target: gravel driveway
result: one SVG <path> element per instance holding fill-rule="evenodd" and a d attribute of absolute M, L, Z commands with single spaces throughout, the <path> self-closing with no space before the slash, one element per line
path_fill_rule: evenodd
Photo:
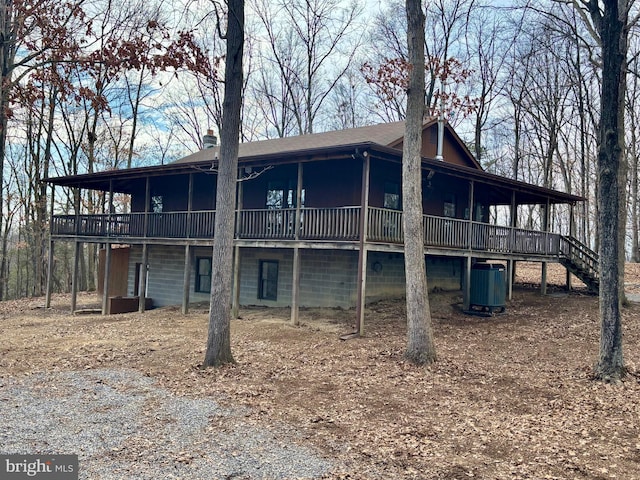
<path fill-rule="evenodd" d="M 40 374 L 23 377 L 0 377 L 0 454 L 79 454 L 81 479 L 176 479 L 284 479 L 317 478 L 327 474 L 333 467 L 332 463 L 311 449 L 295 443 L 296 432 L 283 427 L 267 430 L 246 424 L 243 408 L 231 409 L 222 407 L 212 400 L 178 397 L 161 388 L 151 379 L 131 370 L 110 370 L 106 369 Z"/>

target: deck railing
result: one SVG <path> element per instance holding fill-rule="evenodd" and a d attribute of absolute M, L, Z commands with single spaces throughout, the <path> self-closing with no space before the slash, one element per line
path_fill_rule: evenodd
<path fill-rule="evenodd" d="M 180 238 L 211 239 L 214 234 L 215 211 L 194 211 L 190 212 L 145 213 L 90 215 L 55 215 L 52 224 L 52 235 L 57 236 L 105 237 L 130 238 Z M 243 239 L 340 241 L 355 241 L 360 239 L 361 207 L 338 207 L 334 208 L 301 208 L 299 230 L 296 236 L 296 209 L 267 209 L 241 210 L 236 217 L 236 237 Z M 560 235 L 552 233 L 485 224 L 461 219 L 423 215 L 423 230 L 425 246 L 431 247 L 513 254 L 561 255 Z M 404 242 L 401 211 L 373 207 L 369 207 L 367 218 L 367 242 L 400 244 Z"/>
<path fill-rule="evenodd" d="M 367 239 L 374 242 L 395 243 L 403 243 L 404 239 L 403 235 L 402 216 L 402 211 L 371 207 L 370 206 L 368 218 L 368 235 Z"/>
<path fill-rule="evenodd" d="M 237 230 L 237 234 L 239 238 L 248 239 L 291 239 L 295 238 L 294 223 L 295 225 L 295 209 L 261 209 L 259 210 L 241 210 L 239 216 L 239 222 Z"/>
<path fill-rule="evenodd" d="M 301 226 L 299 238 L 313 240 L 355 240 L 359 239 L 360 224 L 360 207 L 342 207 L 338 208 L 305 208 L 301 210 Z"/>

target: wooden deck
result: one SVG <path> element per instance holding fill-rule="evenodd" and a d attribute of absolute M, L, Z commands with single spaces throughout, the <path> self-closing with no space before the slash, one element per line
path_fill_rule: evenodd
<path fill-rule="evenodd" d="M 113 238 L 118 241 L 142 242 L 155 239 L 172 240 L 209 240 L 214 237 L 215 210 L 185 212 L 109 214 L 97 215 L 54 215 L 51 232 L 54 238 L 76 237 L 88 241 Z M 301 241 L 360 242 L 362 208 L 355 206 L 334 208 L 304 208 L 300 210 L 299 228 L 296 228 L 296 209 L 263 210 L 242 210 L 237 212 L 236 229 L 236 238 L 240 240 Z M 423 228 L 425 247 L 439 248 L 462 251 L 479 251 L 494 254 L 556 256 L 561 256 L 561 238 L 559 234 L 485 224 L 466 220 L 424 215 Z M 367 242 L 376 244 L 403 245 L 402 212 L 388 209 L 369 207 L 365 229 Z"/>

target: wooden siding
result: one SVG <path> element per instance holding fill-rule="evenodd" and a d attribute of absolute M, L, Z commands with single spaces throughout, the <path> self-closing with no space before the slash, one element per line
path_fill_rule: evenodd
<path fill-rule="evenodd" d="M 304 165 L 303 186 L 305 190 L 305 207 L 324 208 L 359 205 L 361 200 L 362 168 L 362 162 L 344 160 L 333 160 L 333 161 L 310 163 Z"/>
<path fill-rule="evenodd" d="M 303 170 L 304 206 L 308 208 L 322 208 L 351 207 L 361 203 L 362 163 L 354 159 L 304 163 Z M 423 174 L 423 210 L 425 214 L 442 216 L 446 195 L 454 193 L 456 202 L 456 218 L 464 218 L 468 206 L 469 182 L 463 179 L 438 173 L 428 180 L 426 170 Z M 269 182 L 280 182 L 295 191 L 297 180 L 297 164 L 283 164 L 265 171 L 257 177 L 242 183 L 242 207 L 248 210 L 257 210 L 266 208 L 267 193 Z M 150 196 L 161 196 L 163 201 L 162 213 L 186 212 L 188 208 L 188 196 L 189 174 L 164 177 L 150 177 Z M 369 206 L 384 208 L 385 183 L 392 182 L 401 186 L 401 164 L 374 158 L 371 161 Z M 192 211 L 215 210 L 216 175 L 194 170 L 193 179 Z M 145 182 L 138 182 L 131 198 L 131 213 L 141 213 L 145 211 Z M 489 195 L 481 186 L 477 186 L 474 193 L 476 202 L 489 205 Z"/>
<path fill-rule="evenodd" d="M 443 144 L 443 157 L 446 162 L 462 166 L 475 167 L 469 159 L 467 154 L 457 141 L 453 138 L 449 132 L 445 129 L 445 134 Z M 422 146 L 421 152 L 423 157 L 431 158 L 435 158 L 437 151 L 437 145 L 438 125 L 435 123 L 427 129 L 423 131 Z M 402 141 L 394 145 L 394 147 L 400 149 L 404 146 Z"/>
<path fill-rule="evenodd" d="M 112 248 L 111 255 L 111 265 L 109 281 L 109 296 L 126 296 L 128 289 L 128 268 L 130 256 L 130 247 L 120 247 L 118 248 Z M 102 295 L 104 288 L 104 273 L 106 252 L 104 248 L 99 251 L 98 272 L 98 279 L 97 294 Z"/>

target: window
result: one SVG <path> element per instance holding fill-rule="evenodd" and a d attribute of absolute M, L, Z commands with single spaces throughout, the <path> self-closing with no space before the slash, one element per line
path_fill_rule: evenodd
<path fill-rule="evenodd" d="M 266 207 L 269 209 L 279 209 L 296 208 L 297 185 L 295 180 L 284 181 L 286 180 L 268 181 L 266 200 Z M 301 206 L 304 206 L 305 190 L 303 189 L 301 193 Z"/>
<path fill-rule="evenodd" d="M 158 195 L 151 197 L 151 211 L 154 213 L 162 213 L 163 209 L 163 197 Z"/>
<path fill-rule="evenodd" d="M 296 208 L 297 185 L 295 180 L 279 180 L 275 181 L 269 181 L 267 186 L 266 205 L 267 209 L 277 211 L 269 212 L 267 219 L 266 232 L 267 237 L 279 237 L 283 235 L 292 235 L 295 216 L 291 210 Z M 304 207 L 305 195 L 305 189 L 301 190 L 301 206 Z M 289 209 L 288 213 L 277 210 Z"/>
<path fill-rule="evenodd" d="M 136 261 L 135 265 L 135 269 L 134 288 L 134 296 L 139 296 L 140 279 L 142 264 Z"/>
<path fill-rule="evenodd" d="M 270 300 L 277 300 L 278 267 L 278 261 L 270 260 L 261 260 L 259 266 L 259 274 L 258 297 L 259 299 Z"/>
<path fill-rule="evenodd" d="M 444 200 L 444 217 L 456 218 L 456 198 L 454 194 L 446 194 Z"/>
<path fill-rule="evenodd" d="M 396 210 L 400 210 L 401 201 L 400 200 L 400 187 L 399 183 L 393 182 L 385 182 L 384 187 L 384 208 L 387 208 Z"/>
<path fill-rule="evenodd" d="M 485 206 L 479 203 L 476 203 L 475 206 L 474 221 L 479 222 L 485 222 Z"/>
<path fill-rule="evenodd" d="M 210 293 L 211 283 L 211 279 L 212 259 L 209 257 L 196 257 L 196 269 L 195 288 L 195 292 L 206 293 Z"/>

